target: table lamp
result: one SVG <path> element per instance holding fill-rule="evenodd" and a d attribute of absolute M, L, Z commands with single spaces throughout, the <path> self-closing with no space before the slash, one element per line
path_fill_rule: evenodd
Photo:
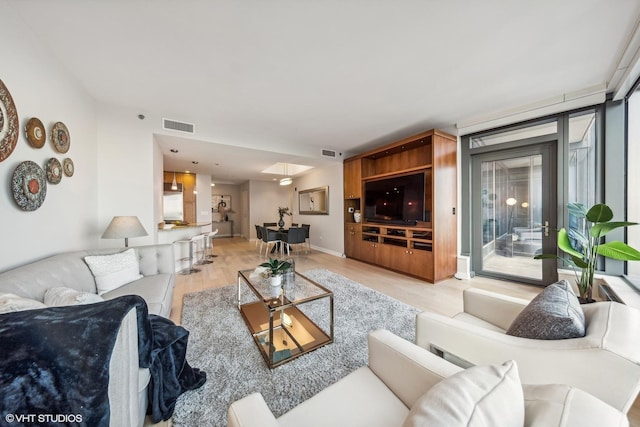
<path fill-rule="evenodd" d="M 125 238 L 125 247 L 128 247 L 128 237 L 134 237 L 147 236 L 148 234 L 137 217 L 138 216 L 114 216 L 109 225 L 102 236 L 103 239 Z"/>

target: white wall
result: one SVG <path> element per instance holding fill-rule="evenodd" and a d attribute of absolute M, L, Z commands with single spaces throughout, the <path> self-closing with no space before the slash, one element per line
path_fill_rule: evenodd
<path fill-rule="evenodd" d="M 249 185 L 250 225 L 250 239 L 256 239 L 255 224 L 261 225 L 265 222 L 276 222 L 279 220 L 278 207 L 289 207 L 291 212 L 294 208 L 293 203 L 293 189 L 294 185 L 284 186 L 280 186 L 277 181 L 250 181 Z M 289 227 L 292 221 L 292 216 L 284 216 L 285 227 Z"/>
<path fill-rule="evenodd" d="M 125 242 L 121 240 L 103 240 L 99 238 L 114 216 L 131 215 L 139 218 L 149 236 L 128 239 L 131 246 L 157 243 L 157 223 L 162 221 L 161 213 L 157 209 L 158 200 L 162 195 L 162 191 L 156 191 L 162 182 L 161 174 L 162 169 L 156 160 L 158 148 L 153 138 L 154 122 L 158 127 L 161 119 L 148 118 L 142 121 L 137 117 L 138 112 L 115 107 L 101 107 L 97 141 L 98 147 L 98 223 L 92 234 L 99 242 L 100 247 L 121 247 Z"/>
<path fill-rule="evenodd" d="M 211 222 L 211 175 L 196 174 L 196 188 L 197 192 L 196 199 L 196 207 L 197 211 L 196 216 L 196 222 L 201 223 L 206 223 Z"/>
<path fill-rule="evenodd" d="M 0 271 L 59 252 L 93 247 L 97 246 L 97 164 L 98 160 L 96 139 L 97 127 L 96 104 L 76 80 L 72 78 L 64 67 L 39 47 L 39 41 L 26 30 L 26 26 L 10 7 L 3 7 L 0 38 L 8 43 L 2 50 L 0 77 L 11 93 L 17 109 L 21 131 L 16 147 L 12 154 L 0 164 Z M 21 162 L 29 160 L 43 167 L 50 157 L 56 157 L 61 163 L 66 156 L 74 160 L 75 172 L 72 177 L 64 176 L 58 185 L 48 184 L 46 198 L 39 210 L 27 212 L 19 209 L 13 198 L 10 183 L 15 169 Z M 30 117 L 37 117 L 42 121 L 47 131 L 47 141 L 43 148 L 37 149 L 30 147 L 22 131 Z M 65 155 L 54 150 L 49 138 L 50 127 L 58 120 L 66 124 L 70 134 L 70 149 Z"/>
<path fill-rule="evenodd" d="M 343 214 L 344 210 L 343 187 L 343 163 L 335 163 L 322 168 L 318 168 L 305 175 L 295 179 L 293 185 L 294 209 L 293 222 L 310 224 L 310 239 L 312 247 L 339 256 L 344 253 L 344 237 Z M 329 215 L 298 215 L 299 208 L 298 203 L 298 195 L 299 191 L 324 186 L 329 186 Z"/>

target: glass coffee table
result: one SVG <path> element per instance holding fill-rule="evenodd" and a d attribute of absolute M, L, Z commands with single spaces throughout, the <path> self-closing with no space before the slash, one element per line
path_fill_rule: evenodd
<path fill-rule="evenodd" d="M 274 368 L 320 347 L 333 342 L 334 334 L 333 292 L 318 284 L 301 274 L 296 272 L 293 280 L 289 280 L 274 292 L 265 278 L 253 270 L 240 270 L 238 274 L 238 308 L 269 368 Z M 248 288 L 251 292 L 248 302 L 242 302 L 248 298 L 242 292 Z M 304 304 L 310 309 L 303 312 Z M 324 328 L 317 325 L 324 324 Z"/>

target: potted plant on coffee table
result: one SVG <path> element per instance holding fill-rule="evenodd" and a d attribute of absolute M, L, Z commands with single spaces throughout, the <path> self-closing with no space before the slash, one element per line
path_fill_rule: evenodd
<path fill-rule="evenodd" d="M 270 258 L 268 259 L 270 260 L 259 265 L 262 267 L 266 267 L 269 272 L 269 284 L 276 287 L 281 285 L 283 273 L 290 268 L 291 264 L 287 261 Z"/>
<path fill-rule="evenodd" d="M 594 275 L 599 255 L 605 257 L 625 261 L 635 261 L 640 260 L 640 252 L 620 241 L 602 242 L 602 237 L 614 230 L 622 227 L 638 225 L 634 222 L 619 222 L 613 221 L 613 212 L 606 204 L 596 204 L 587 211 L 583 205 L 578 203 L 569 203 L 567 206 L 570 213 L 574 214 L 577 218 L 582 220 L 582 226 L 580 230 L 562 228 L 558 233 L 557 247 L 570 256 L 570 258 L 563 258 L 555 254 L 540 254 L 533 258 L 538 259 L 557 258 L 573 267 L 576 278 L 576 282 L 579 292 L 580 303 L 593 302 L 592 293 Z M 582 274 L 578 275 L 577 268 L 581 269 Z M 572 246 L 571 239 L 575 242 Z"/>

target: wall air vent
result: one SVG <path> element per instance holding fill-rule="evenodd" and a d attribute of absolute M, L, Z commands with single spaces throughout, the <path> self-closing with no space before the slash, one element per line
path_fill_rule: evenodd
<path fill-rule="evenodd" d="M 162 128 L 165 130 L 169 130 L 182 132 L 191 134 L 195 134 L 195 125 L 191 123 L 182 122 L 174 120 L 162 118 Z"/>
<path fill-rule="evenodd" d="M 321 149 L 321 155 L 322 157 L 337 158 L 337 154 L 335 150 L 325 149 Z"/>

